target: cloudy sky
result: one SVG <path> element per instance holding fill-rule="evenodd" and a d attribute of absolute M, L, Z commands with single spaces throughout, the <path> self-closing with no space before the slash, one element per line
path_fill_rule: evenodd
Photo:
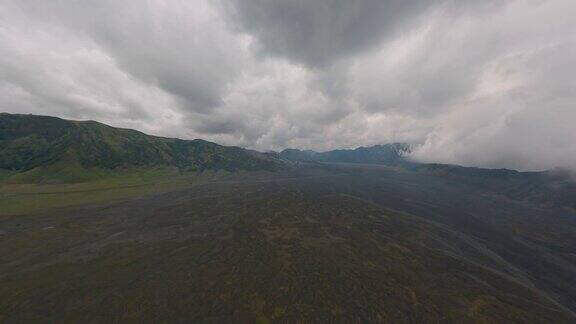
<path fill-rule="evenodd" d="M 263 150 L 291 147 L 322 150 L 371 145 L 398 141 L 422 144 L 413 156 L 420 160 L 528 170 L 561 167 L 576 168 L 576 1 L 566 0 L 151 0 L 0 0 L 0 111 L 52 115 L 73 119 L 93 119 L 116 126 L 133 128 L 156 135 L 204 139 Z"/>

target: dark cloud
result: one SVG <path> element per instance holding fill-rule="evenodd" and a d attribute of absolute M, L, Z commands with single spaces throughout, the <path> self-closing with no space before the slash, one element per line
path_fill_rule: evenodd
<path fill-rule="evenodd" d="M 259 49 L 262 54 L 278 55 L 312 67 L 325 67 L 340 58 L 350 56 L 360 52 L 380 46 L 382 41 L 396 35 L 402 35 L 421 23 L 423 18 L 428 12 L 439 9 L 450 10 L 457 14 L 466 14 L 468 8 L 478 11 L 485 10 L 498 1 L 454 0 L 359 0 L 355 1 L 339 0 L 310 0 L 306 1 L 296 0 L 230 0 L 225 7 L 233 22 L 241 29 L 255 36 L 259 42 Z"/>
<path fill-rule="evenodd" d="M 416 0 L 412 1 L 398 0 L 361 0 L 357 1 L 337 0 L 311 0 L 307 1 L 295 0 L 276 1 L 272 0 L 231 0 L 228 8 L 229 12 L 242 29 L 256 36 L 261 44 L 262 52 L 282 56 L 310 66 L 324 66 L 341 57 L 351 55 L 365 49 L 378 46 L 383 38 L 398 30 L 402 26 L 408 26 L 437 1 L 430 0 Z"/>

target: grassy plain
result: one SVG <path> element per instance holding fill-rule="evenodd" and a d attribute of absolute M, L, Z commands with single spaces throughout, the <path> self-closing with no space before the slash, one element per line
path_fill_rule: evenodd
<path fill-rule="evenodd" d="M 90 179 L 85 181 L 63 182 L 61 177 L 54 176 L 58 182 L 44 181 L 29 183 L 30 177 L 16 177 L 5 174 L 4 179 L 0 178 L 0 216 L 17 215 L 38 212 L 46 212 L 57 208 L 97 204 L 104 204 L 153 195 L 176 190 L 211 181 L 225 181 L 244 172 L 211 171 L 195 172 L 182 172 L 175 168 L 133 168 L 124 170 L 93 170 Z M 254 172 L 254 174 L 266 174 L 267 172 Z M 43 176 L 47 173 L 43 172 Z"/>

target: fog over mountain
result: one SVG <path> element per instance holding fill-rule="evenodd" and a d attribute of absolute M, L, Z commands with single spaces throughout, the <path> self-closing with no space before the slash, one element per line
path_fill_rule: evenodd
<path fill-rule="evenodd" d="M 419 144 L 411 156 L 419 161 L 532 170 L 562 167 L 576 170 L 576 41 L 576 2 L 564 0 L 459 1 L 453 0 L 384 1 L 300 0 L 92 1 L 0 0 L 0 112 L 52 115 L 72 119 L 93 119 L 118 127 L 133 128 L 156 135 L 186 138 L 201 138 L 227 145 L 237 145 L 260 150 L 309 149 L 322 151 L 397 142 Z"/>

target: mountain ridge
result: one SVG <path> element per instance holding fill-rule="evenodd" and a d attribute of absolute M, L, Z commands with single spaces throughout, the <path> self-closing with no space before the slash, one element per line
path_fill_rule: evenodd
<path fill-rule="evenodd" d="M 357 163 L 370 163 L 390 165 L 403 164 L 407 162 L 405 156 L 411 152 L 411 145 L 406 143 L 389 143 L 387 144 L 382 144 L 366 147 L 360 147 L 353 149 L 341 149 L 319 152 L 311 150 L 285 149 L 279 153 L 280 157 L 289 160 L 297 162 L 334 162 Z"/>

